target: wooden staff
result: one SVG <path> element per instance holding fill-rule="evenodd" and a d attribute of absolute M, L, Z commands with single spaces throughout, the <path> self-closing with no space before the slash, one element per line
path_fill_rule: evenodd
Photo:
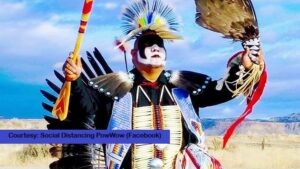
<path fill-rule="evenodd" d="M 53 115 L 58 117 L 61 121 L 65 119 L 66 119 L 67 115 L 68 115 L 69 103 L 71 88 L 71 82 L 66 79 L 62 88 L 61 89 L 57 100 L 52 111 L 52 113 Z M 79 56 L 79 52 L 84 33 L 86 29 L 87 23 L 88 20 L 91 13 L 92 8 L 93 0 L 85 0 L 83 7 L 82 14 L 78 35 L 73 53 L 73 57 L 72 59 L 75 63 L 77 59 L 81 59 L 77 56 Z"/>

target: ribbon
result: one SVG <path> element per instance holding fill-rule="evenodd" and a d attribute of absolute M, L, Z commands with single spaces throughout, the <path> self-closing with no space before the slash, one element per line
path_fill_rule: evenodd
<path fill-rule="evenodd" d="M 253 94 L 251 99 L 249 101 L 246 108 L 241 116 L 228 128 L 223 138 L 223 147 L 224 149 L 229 139 L 238 125 L 243 122 L 246 117 L 251 113 L 252 113 L 253 106 L 255 105 L 260 98 L 264 90 L 267 78 L 266 66 L 265 66 L 262 74 L 259 81 L 256 89 Z"/>

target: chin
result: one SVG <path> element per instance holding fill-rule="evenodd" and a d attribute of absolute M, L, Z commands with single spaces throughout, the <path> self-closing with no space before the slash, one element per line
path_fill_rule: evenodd
<path fill-rule="evenodd" d="M 161 65 L 148 65 L 151 66 L 153 68 L 163 68 L 164 66 L 164 64 L 159 64 Z"/>
<path fill-rule="evenodd" d="M 158 68 L 163 69 L 164 68 L 164 64 L 139 64 L 138 68 L 139 67 L 141 69 L 146 69 L 144 70 L 153 69 L 160 69 Z"/>
<path fill-rule="evenodd" d="M 166 62 L 167 61 L 159 60 L 154 60 L 150 61 L 149 65 L 153 66 L 154 67 L 161 67 L 165 66 Z"/>
<path fill-rule="evenodd" d="M 136 66 L 140 67 L 142 69 L 157 68 L 164 68 L 164 67 L 166 63 L 166 61 L 158 60 L 148 60 L 147 62 L 143 62 L 139 61 L 136 62 Z"/>
<path fill-rule="evenodd" d="M 148 65 L 154 68 L 164 67 L 165 66 L 165 62 L 158 62 L 154 63 L 151 63 Z"/>

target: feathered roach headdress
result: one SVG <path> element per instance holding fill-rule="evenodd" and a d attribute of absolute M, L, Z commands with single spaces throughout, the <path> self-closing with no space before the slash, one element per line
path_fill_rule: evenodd
<path fill-rule="evenodd" d="M 165 4 L 160 0 L 153 0 L 152 3 L 145 0 L 133 0 L 130 5 L 125 8 L 122 15 L 122 27 L 124 31 L 125 36 L 121 38 L 121 43 L 118 44 L 119 47 L 129 40 L 136 38 L 142 35 L 146 31 L 150 30 L 155 32 L 159 36 L 163 39 L 170 40 L 181 39 L 181 36 L 177 34 L 180 25 L 178 20 L 175 16 L 173 9 L 169 6 Z"/>
<path fill-rule="evenodd" d="M 258 58 L 258 54 L 260 47 L 259 35 L 259 31 L 258 27 L 257 20 L 255 13 L 251 0 L 195 0 L 196 8 L 196 23 L 205 28 L 219 33 L 223 34 L 225 38 L 233 39 L 235 41 L 241 41 L 244 48 L 249 48 L 250 52 L 249 57 L 253 63 L 255 63 L 249 71 L 245 73 L 240 73 L 240 77 L 243 81 L 242 85 L 239 85 L 239 81 L 233 82 L 237 84 L 237 88 L 233 92 L 234 96 L 238 95 L 243 94 L 248 98 L 248 102 L 247 107 L 242 115 L 238 120 L 233 123 L 227 131 L 224 137 L 223 147 L 225 147 L 227 141 L 237 126 L 239 124 L 251 113 L 254 105 L 260 97 L 263 91 L 266 81 L 267 75 L 265 69 L 265 65 L 260 65 Z M 229 82 L 225 81 L 225 85 Z"/>

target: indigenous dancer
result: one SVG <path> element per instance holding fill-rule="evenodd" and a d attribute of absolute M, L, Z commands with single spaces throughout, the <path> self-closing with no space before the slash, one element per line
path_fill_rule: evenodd
<path fill-rule="evenodd" d="M 131 51 L 132 59 L 135 68 L 128 72 L 113 73 L 100 56 L 98 49 L 94 52 L 96 59 L 89 54 L 89 59 L 95 70 L 101 76 L 95 77 L 82 60 L 72 61 L 72 53 L 65 63 L 64 68 L 65 77 L 73 84 L 71 90 L 70 111 L 65 121 L 60 121 L 50 117 L 46 117 L 50 129 L 107 129 L 114 130 L 118 129 L 127 130 L 135 129 L 170 130 L 170 144 L 118 144 L 94 145 L 52 145 L 51 154 L 61 159 L 51 164 L 50 168 L 68 169 L 73 168 L 89 168 L 144 169 L 148 168 L 155 169 L 161 168 L 166 169 L 182 168 L 189 169 L 195 168 L 208 169 L 218 169 L 222 168 L 219 162 L 208 154 L 204 141 L 204 135 L 198 114 L 200 108 L 219 104 L 234 98 L 233 93 L 241 87 L 249 75 L 245 75 L 255 64 L 249 56 L 250 50 L 239 52 L 232 57 L 228 63 L 228 74 L 222 79 L 217 81 L 204 74 L 187 71 L 177 71 L 165 70 L 167 55 L 167 50 L 164 45 L 165 40 L 173 41 L 181 38 L 177 31 L 179 25 L 172 9 L 159 0 L 155 0 L 151 3 L 145 0 L 135 1 L 126 8 L 122 18 L 125 35 L 120 41 L 118 48 L 134 38 L 134 46 Z M 256 61 L 259 66 L 263 65 L 262 53 L 258 52 Z M 103 66 L 105 73 L 95 66 L 96 60 Z M 248 84 L 246 92 L 253 86 Z M 63 78 L 56 73 L 57 77 Z M 83 67 L 85 74 L 81 71 Z"/>

